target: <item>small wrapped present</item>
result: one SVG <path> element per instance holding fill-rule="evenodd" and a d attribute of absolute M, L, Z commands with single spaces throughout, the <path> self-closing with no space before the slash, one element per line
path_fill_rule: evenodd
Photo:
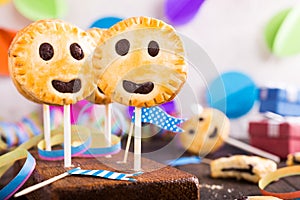
<path fill-rule="evenodd" d="M 300 151 L 300 118 L 294 118 L 294 120 L 287 119 L 283 121 L 270 120 L 252 121 L 249 123 L 249 127 L 250 143 L 253 146 L 277 155 L 282 158 L 286 158 L 289 153 L 293 153 L 299 151 Z"/>
<path fill-rule="evenodd" d="M 266 112 L 273 112 L 283 116 L 300 116 L 300 95 L 299 91 L 295 88 L 290 88 L 285 89 L 281 88 L 261 88 L 259 93 L 260 101 L 260 106 L 259 111 L 263 113 Z"/>

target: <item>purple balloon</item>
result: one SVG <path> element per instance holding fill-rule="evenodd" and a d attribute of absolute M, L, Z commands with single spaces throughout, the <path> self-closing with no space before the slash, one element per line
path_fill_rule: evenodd
<path fill-rule="evenodd" d="M 170 101 L 160 105 L 158 106 L 161 108 L 167 113 L 171 115 L 176 115 L 177 110 L 176 107 L 174 99 L 173 101 Z M 128 108 L 128 113 L 130 119 L 132 115 L 134 110 L 134 107 L 130 106 Z"/>
<path fill-rule="evenodd" d="M 170 23 L 172 23 L 174 25 L 182 25 L 188 22 L 196 15 L 204 1 L 205 0 L 166 0 L 165 5 L 165 14 Z"/>

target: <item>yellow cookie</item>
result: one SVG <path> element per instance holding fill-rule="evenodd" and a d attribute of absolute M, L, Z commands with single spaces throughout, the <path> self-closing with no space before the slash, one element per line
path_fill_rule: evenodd
<path fill-rule="evenodd" d="M 14 76 L 11 76 L 12 81 L 14 84 L 19 93 L 21 94 L 27 99 L 36 103 L 41 104 L 42 104 L 42 102 L 34 97 L 35 96 L 32 96 L 22 88 L 20 84 L 16 81 Z M 29 27 L 25 27 L 25 28 L 19 31 L 17 35 L 19 35 L 26 31 L 26 29 Z M 13 40 L 10 45 L 11 46 L 13 46 L 16 40 Z M 9 67 L 9 68 L 13 65 L 9 63 Z M 10 59 L 9 59 L 9 62 L 13 61 Z"/>
<path fill-rule="evenodd" d="M 208 108 L 204 108 L 202 113 L 194 116 L 187 121 L 183 123 L 183 129 L 186 131 L 180 135 L 180 141 L 183 147 L 189 151 L 195 154 L 200 155 L 205 155 L 211 152 L 213 152 L 220 148 L 223 144 L 225 139 L 228 137 L 230 124 L 229 119 L 220 111 L 216 109 Z"/>
<path fill-rule="evenodd" d="M 294 152 L 296 153 L 292 153 L 288 154 L 287 158 L 286 163 L 288 166 L 297 165 L 299 165 L 300 163 L 300 152 Z"/>
<path fill-rule="evenodd" d="M 180 90 L 186 80 L 186 66 L 184 58 L 184 50 L 182 41 L 173 28 L 169 25 L 159 20 L 147 17 L 134 17 L 122 21 L 116 24 L 104 32 L 96 49 L 92 59 L 93 67 L 98 75 L 98 80 L 101 80 L 99 87 L 112 100 L 128 106 L 145 107 L 151 107 L 172 100 Z"/>
<path fill-rule="evenodd" d="M 64 105 L 73 104 L 91 94 L 95 86 L 95 80 L 94 73 L 91 73 L 91 56 L 96 44 L 91 35 L 77 27 L 59 20 L 41 20 L 31 24 L 17 34 L 9 49 L 9 66 L 10 74 L 17 88 L 23 95 L 31 100 L 47 104 Z"/>
<path fill-rule="evenodd" d="M 103 93 L 101 89 L 97 86 L 99 85 L 101 80 L 97 80 L 96 79 L 97 85 L 96 89 L 94 89 L 92 94 L 86 98 L 89 101 L 96 104 L 101 104 L 103 105 L 111 103 L 111 99 Z M 104 29 L 96 28 L 92 28 L 86 31 L 92 36 L 96 43 L 99 43 L 100 39 L 103 34 L 105 30 Z"/>

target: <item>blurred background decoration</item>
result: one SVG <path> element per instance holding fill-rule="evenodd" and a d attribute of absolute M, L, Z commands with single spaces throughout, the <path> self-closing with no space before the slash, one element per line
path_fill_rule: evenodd
<path fill-rule="evenodd" d="M 194 41 L 205 50 L 213 62 L 218 75 L 211 77 L 199 77 L 199 81 L 195 81 L 189 86 L 202 105 L 215 107 L 225 112 L 231 121 L 231 135 L 238 138 L 248 138 L 248 122 L 261 116 L 260 107 L 264 102 L 256 97 L 262 87 L 286 89 L 290 86 L 300 88 L 300 81 L 298 77 L 300 58 L 300 43 L 299 34 L 300 12 L 298 0 L 287 1 L 283 0 L 265 0 L 263 5 L 260 0 L 229 0 L 225 1 L 217 0 L 154 0 L 150 1 L 130 0 L 115 1 L 97 0 L 87 0 L 83 2 L 79 0 L 0 0 L 0 90 L 2 97 L 0 108 L 0 118 L 5 121 L 12 122 L 20 120 L 34 111 L 41 109 L 39 105 L 30 102 L 21 96 L 15 89 L 8 75 L 6 54 L 9 45 L 15 33 L 35 20 L 46 18 L 59 18 L 77 25 L 83 29 L 87 29 L 91 27 L 108 28 L 115 23 L 127 17 L 144 15 L 164 20 L 173 25 L 177 31 Z M 227 93 L 223 97 L 223 108 L 219 107 L 216 98 L 218 94 L 218 89 L 214 87 L 213 81 L 221 81 Z M 186 106 L 179 105 L 178 112 L 185 113 Z M 207 69 L 212 66 L 200 66 Z M 197 57 L 199 52 L 192 52 Z M 205 82 L 205 84 L 199 84 L 199 82 Z M 175 103 L 181 100 L 177 98 Z"/>

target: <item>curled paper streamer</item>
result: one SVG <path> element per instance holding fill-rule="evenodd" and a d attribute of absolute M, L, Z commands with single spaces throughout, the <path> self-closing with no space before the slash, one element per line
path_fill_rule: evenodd
<path fill-rule="evenodd" d="M 0 199 L 8 199 L 25 183 L 32 173 L 34 169 L 36 164 L 35 160 L 32 156 L 27 150 L 23 149 L 17 149 L 4 155 L 0 157 L 0 174 L 2 174 L 2 170 L 4 169 L 6 165 L 11 164 L 18 160 L 24 159 L 25 158 L 26 160 L 24 164 L 19 172 L 16 177 L 11 180 L 5 187 L 0 190 Z"/>
<path fill-rule="evenodd" d="M 72 126 L 71 128 L 72 140 L 72 144 L 76 144 L 71 146 L 71 154 L 73 157 L 79 155 L 85 151 L 86 151 L 90 144 L 91 144 L 91 140 L 90 133 L 89 129 L 82 126 Z M 44 159 L 45 160 L 60 160 L 64 159 L 64 150 L 62 149 L 53 150 L 49 151 L 45 150 L 46 146 L 45 141 L 43 140 L 38 143 L 38 151 L 40 158 Z M 64 140 L 63 130 L 64 129 L 60 128 L 53 131 L 52 130 L 51 145 L 53 146 L 61 144 L 63 144 Z"/>
<path fill-rule="evenodd" d="M 98 133 L 94 131 L 91 135 L 91 139 L 92 141 L 91 145 L 87 148 L 88 149 L 79 156 L 82 157 L 99 157 L 116 154 L 117 153 L 121 150 L 121 139 L 115 135 L 111 135 L 111 146 L 107 147 L 105 146 L 107 145 L 105 141 L 105 135 L 101 133 Z"/>
<path fill-rule="evenodd" d="M 130 177 L 136 176 L 142 174 L 142 172 L 135 173 L 133 174 L 129 174 L 121 173 L 105 170 L 83 170 L 79 168 L 74 168 L 76 169 L 69 170 L 68 173 L 72 175 L 82 175 L 99 177 L 109 179 L 117 180 L 121 180 L 134 182 L 137 180 L 135 179 Z"/>
<path fill-rule="evenodd" d="M 156 125 L 161 128 L 167 130 L 174 132 L 178 132 L 179 133 L 184 131 L 179 127 L 177 125 L 182 123 L 186 120 L 174 117 L 168 114 L 160 108 L 158 107 L 150 107 L 148 108 L 142 108 L 141 121 L 141 122 L 146 123 L 150 123 Z M 133 113 L 132 118 L 132 123 L 136 122 L 135 121 L 135 116 Z"/>
<path fill-rule="evenodd" d="M 53 161 L 58 160 L 63 160 L 64 158 L 64 151 L 63 149 L 53 150 L 49 151 L 45 150 L 45 142 L 43 139 L 38 145 L 38 153 L 40 158 L 45 160 L 49 160 Z M 84 138 L 86 139 L 82 139 L 82 137 L 79 141 L 78 138 L 74 138 L 77 136 L 74 134 L 72 134 L 72 142 L 83 141 L 80 145 L 71 147 L 71 153 L 72 157 L 77 156 L 81 154 L 87 150 L 91 142 L 91 138 L 89 137 Z M 52 137 L 51 138 L 51 145 L 56 146 L 54 145 L 62 144 L 64 139 L 63 136 L 64 135 L 57 135 Z"/>
<path fill-rule="evenodd" d="M 34 136 L 39 135 L 41 132 L 40 126 L 36 123 L 35 122 L 33 118 L 24 117 L 21 121 L 16 123 L 10 122 L 0 122 L 0 127 L 1 133 L 0 131 L 0 136 L 5 139 L 5 142 L 0 139 L 0 149 L 6 149 L 11 148 L 17 145 L 19 145 L 25 142 Z M 35 117 L 34 115 L 31 116 Z"/>
<path fill-rule="evenodd" d="M 273 196 L 284 199 L 291 199 L 300 198 L 300 191 L 291 192 L 287 193 L 281 193 L 269 192 L 265 190 L 264 190 L 270 183 L 279 179 L 282 178 L 290 176 L 300 175 L 300 166 L 290 166 L 292 167 L 287 167 L 281 168 L 275 171 L 268 174 L 261 179 L 260 180 L 258 184 L 260 190 L 263 195 L 272 196 Z"/>
<path fill-rule="evenodd" d="M 72 134 L 72 142 L 71 153 L 72 157 L 98 157 L 115 154 L 119 152 L 121 148 L 121 142 L 119 137 L 112 135 L 112 144 L 109 148 L 104 145 L 106 144 L 104 138 L 106 137 L 102 133 L 98 133 L 94 130 L 92 134 L 86 127 L 73 125 L 71 128 Z M 38 152 L 41 159 L 53 161 L 60 160 L 64 159 L 64 149 L 57 149 L 49 151 L 45 150 L 45 141 L 43 140 L 38 143 Z M 51 144 L 53 146 L 63 144 L 63 132 L 62 127 L 52 131 Z"/>

